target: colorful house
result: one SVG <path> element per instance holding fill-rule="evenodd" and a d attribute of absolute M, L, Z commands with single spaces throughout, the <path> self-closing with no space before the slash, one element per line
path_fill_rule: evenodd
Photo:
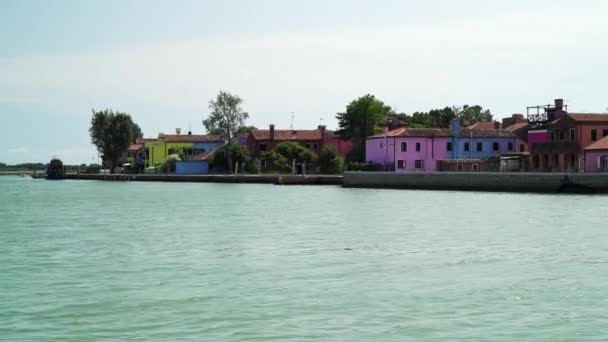
<path fill-rule="evenodd" d="M 371 163 L 384 165 L 386 171 L 408 172 L 421 171 L 436 171 L 437 161 L 448 157 L 448 139 L 450 135 L 450 131 L 446 129 L 415 129 L 404 127 L 395 129 L 389 131 L 385 126 L 385 133 L 371 136 L 366 139 L 366 162 Z"/>
<path fill-rule="evenodd" d="M 515 147 L 516 137 L 513 133 L 501 129 L 485 130 L 465 129 L 461 130 L 459 120 L 454 120 L 451 129 L 434 128 L 430 129 L 417 129 L 404 127 L 390 130 L 386 127 L 384 133 L 368 137 L 366 141 L 366 162 L 384 165 L 386 170 L 399 172 L 436 171 L 440 160 L 477 160 L 491 157 L 506 153 L 512 152 Z"/>
<path fill-rule="evenodd" d="M 546 140 L 531 139 L 530 134 L 536 134 L 538 130 L 534 131 L 529 131 L 529 140 L 531 156 L 531 168 L 538 171 L 568 171 L 587 170 L 584 159 L 586 148 L 600 139 L 608 135 L 608 114 L 600 113 L 577 113 L 569 112 L 561 99 L 556 99 L 554 106 L 547 106 L 543 107 L 544 112 L 538 115 L 534 113 L 528 117 L 530 125 L 546 132 Z"/>
<path fill-rule="evenodd" d="M 352 142 L 341 140 L 331 131 L 327 130 L 325 125 L 319 125 L 317 129 L 311 130 L 276 130 L 274 124 L 270 124 L 268 130 L 253 130 L 249 135 L 247 141 L 247 147 L 252 157 L 261 159 L 262 168 L 271 167 L 263 158 L 265 153 L 271 151 L 280 143 L 288 141 L 298 142 L 318 155 L 325 145 L 334 145 L 339 155 L 344 156 L 352 149 Z"/>
<path fill-rule="evenodd" d="M 584 149 L 584 158 L 585 172 L 608 172 L 608 136 L 605 136 L 594 143 L 590 145 Z"/>
<path fill-rule="evenodd" d="M 210 151 L 218 149 L 225 144 L 224 139 L 218 135 L 193 135 L 190 133 L 183 135 L 178 131 L 173 135 L 159 134 L 158 139 L 144 139 L 144 149 L 146 157 L 146 167 L 152 167 L 163 164 L 167 157 L 172 154 L 178 154 L 182 155 L 184 159 L 190 159 L 197 155 Z"/>

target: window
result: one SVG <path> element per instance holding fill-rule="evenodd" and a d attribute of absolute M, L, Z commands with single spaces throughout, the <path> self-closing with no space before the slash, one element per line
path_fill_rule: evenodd
<path fill-rule="evenodd" d="M 318 149 L 318 145 L 319 144 L 315 143 L 313 145 L 313 150 L 317 151 L 316 150 Z"/>
<path fill-rule="evenodd" d="M 194 154 L 194 150 L 191 148 L 186 148 L 182 149 L 182 155 L 185 156 L 192 156 Z"/>
<path fill-rule="evenodd" d="M 172 149 L 168 149 L 168 155 L 172 155 L 175 154 L 175 149 L 171 148 Z"/>
<path fill-rule="evenodd" d="M 477 164 L 473 164 L 472 166 L 472 170 L 475 172 L 477 172 L 479 169 L 479 165 Z"/>
<path fill-rule="evenodd" d="M 311 149 L 311 145 L 312 144 L 308 143 L 306 145 L 305 143 L 305 147 L 308 149 Z"/>
<path fill-rule="evenodd" d="M 266 151 L 267 147 L 266 144 L 259 144 L 259 150 L 262 151 Z"/>
<path fill-rule="evenodd" d="M 422 160 L 415 160 L 415 168 L 420 169 L 424 168 L 424 161 Z"/>
<path fill-rule="evenodd" d="M 469 142 L 465 142 L 464 147 L 464 151 L 468 151 L 466 152 L 470 151 L 470 146 Z"/>
<path fill-rule="evenodd" d="M 447 142 L 447 144 L 446 148 L 448 152 L 451 152 L 452 150 L 452 142 Z"/>
<path fill-rule="evenodd" d="M 149 148 L 145 148 L 145 159 L 148 160 L 149 160 L 150 151 Z"/>
<path fill-rule="evenodd" d="M 554 132 L 552 129 L 550 132 L 550 140 L 555 140 L 555 137 Z"/>
<path fill-rule="evenodd" d="M 463 171 L 463 165 L 462 164 L 458 164 L 457 167 L 457 171 Z"/>
<path fill-rule="evenodd" d="M 596 141 L 597 139 L 597 129 L 593 128 L 592 130 L 591 128 L 591 141 Z"/>
<path fill-rule="evenodd" d="M 499 149 L 499 144 L 498 142 L 494 142 L 493 145 L 493 151 L 498 151 Z M 479 146 L 478 149 L 479 151 Z"/>
<path fill-rule="evenodd" d="M 520 144 L 519 147 L 520 152 L 525 152 L 525 144 Z"/>
<path fill-rule="evenodd" d="M 603 129 L 602 133 L 602 137 L 604 137 L 608 136 L 608 129 Z"/>
<path fill-rule="evenodd" d="M 565 140 L 565 134 L 564 130 L 560 130 L 559 133 L 559 140 Z"/>
<path fill-rule="evenodd" d="M 402 152 L 406 152 L 407 150 L 407 142 L 401 142 L 401 150 Z"/>
<path fill-rule="evenodd" d="M 476 151 L 479 152 L 483 151 L 483 144 L 481 142 L 477 142 L 476 147 Z"/>
<path fill-rule="evenodd" d="M 575 130 L 576 129 L 572 128 L 570 130 L 570 140 L 573 141 L 575 140 Z"/>
<path fill-rule="evenodd" d="M 508 142 L 508 151 L 513 151 L 513 144 L 512 142 Z"/>
<path fill-rule="evenodd" d="M 416 144 L 416 151 L 420 151 L 421 149 L 421 145 L 418 141 Z"/>
<path fill-rule="evenodd" d="M 383 149 L 384 147 L 384 143 L 381 142 L 380 144 L 380 148 Z"/>
<path fill-rule="evenodd" d="M 404 169 L 405 167 L 405 161 L 403 160 L 398 160 L 397 167 L 399 169 Z"/>

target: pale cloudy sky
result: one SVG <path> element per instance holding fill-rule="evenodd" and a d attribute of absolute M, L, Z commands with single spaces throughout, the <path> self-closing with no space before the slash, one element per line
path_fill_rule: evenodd
<path fill-rule="evenodd" d="M 207 103 L 221 88 L 242 96 L 252 124 L 262 128 L 273 122 L 280 128 L 290 126 L 290 113 L 294 111 L 296 128 L 316 128 L 321 118 L 331 129 L 336 127 L 335 115 L 352 99 L 370 92 L 403 113 L 449 105 L 479 104 L 492 110 L 498 118 L 525 111 L 526 106 L 551 102 L 555 97 L 564 97 L 572 110 L 602 112 L 608 108 L 608 24 L 608 1 L 539 1 L 433 0 L 357 1 L 351 0 L 165 1 L 91 0 L 51 1 L 4 0 L 0 2 L 0 162 L 47 161 L 55 155 L 70 163 L 91 162 L 96 154 L 87 133 L 92 109 L 112 108 L 130 113 L 148 137 L 191 125 L 194 133 L 203 132 L 201 121 L 208 113 Z"/>

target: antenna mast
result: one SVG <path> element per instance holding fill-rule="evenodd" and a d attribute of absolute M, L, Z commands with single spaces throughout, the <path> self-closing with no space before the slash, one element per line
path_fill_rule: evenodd
<path fill-rule="evenodd" d="M 290 128 L 292 132 L 294 129 L 294 120 L 295 116 L 294 112 L 291 112 L 291 117 Z"/>

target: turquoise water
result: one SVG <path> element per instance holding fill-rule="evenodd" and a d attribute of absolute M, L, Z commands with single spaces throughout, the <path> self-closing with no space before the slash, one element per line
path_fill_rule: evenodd
<path fill-rule="evenodd" d="M 122 183 L 83 181 L 49 181 L 0 176 L 0 341 L 269 341 L 605 341 L 608 337 L 608 196 L 577 196 L 344 189 L 337 187 L 208 184 Z"/>

